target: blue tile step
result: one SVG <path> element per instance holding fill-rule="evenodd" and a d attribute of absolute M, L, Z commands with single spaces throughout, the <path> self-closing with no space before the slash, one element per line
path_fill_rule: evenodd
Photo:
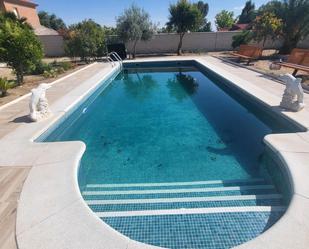
<path fill-rule="evenodd" d="M 203 208 L 226 207 L 249 206 L 282 206 L 281 195 L 267 195 L 263 196 L 228 196 L 234 198 L 223 199 L 225 198 L 213 198 L 213 200 L 205 198 L 182 198 L 164 199 L 166 200 L 158 199 L 147 199 L 152 201 L 148 203 L 143 202 L 148 200 L 137 199 L 143 203 L 134 202 L 136 203 L 130 201 L 137 201 L 133 199 L 126 203 L 120 202 L 113 204 L 105 204 L 109 203 L 104 200 L 97 200 L 87 201 L 87 203 L 94 212 L 105 212 L 128 211 L 133 211 L 167 209 L 182 209 Z M 191 199 L 191 201 L 186 201 L 186 199 Z M 169 202 L 163 202 L 167 200 Z"/>
<path fill-rule="evenodd" d="M 83 198 L 86 200 L 107 200 L 130 199 L 143 199 L 166 198 L 173 198 L 196 197 L 201 197 L 224 196 L 247 195 L 256 195 L 273 194 L 277 194 L 277 190 L 274 188 L 259 189 L 249 189 L 243 190 L 245 189 L 228 190 L 222 191 L 200 192 L 191 192 L 169 193 L 168 192 L 162 193 L 158 193 L 136 194 L 138 193 L 130 194 L 117 194 L 113 193 L 109 195 L 100 195 L 100 193 L 95 193 L 91 192 L 87 194 L 83 193 Z"/>
<path fill-rule="evenodd" d="M 112 190 L 110 191 L 120 190 L 136 190 L 159 189 L 169 189 L 186 188 L 221 187 L 252 185 L 265 185 L 270 184 L 265 179 L 259 178 L 255 178 L 251 179 L 227 180 L 216 180 L 204 181 L 184 182 L 180 182 L 158 183 L 138 183 L 116 184 L 90 184 L 86 185 L 86 190 L 91 191 L 104 191 Z"/>

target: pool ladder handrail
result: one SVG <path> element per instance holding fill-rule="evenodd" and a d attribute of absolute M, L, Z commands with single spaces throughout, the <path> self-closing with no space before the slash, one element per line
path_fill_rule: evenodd
<path fill-rule="evenodd" d="M 110 57 L 111 55 L 114 56 L 116 58 L 117 62 L 119 62 L 121 69 L 123 68 L 123 60 L 122 59 L 117 52 L 113 51 L 109 53 L 108 56 L 108 57 L 112 58 Z"/>
<path fill-rule="evenodd" d="M 107 60 L 111 65 L 113 68 L 115 65 L 115 63 L 113 59 L 108 55 L 106 57 Z"/>

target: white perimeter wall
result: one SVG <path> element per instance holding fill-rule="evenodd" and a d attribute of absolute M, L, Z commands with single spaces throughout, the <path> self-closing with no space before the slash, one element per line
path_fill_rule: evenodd
<path fill-rule="evenodd" d="M 192 52 L 222 51 L 233 50 L 232 45 L 232 37 L 242 32 L 238 31 L 232 32 L 207 32 L 189 33 L 185 35 L 183 43 L 183 51 Z M 142 41 L 137 44 L 137 53 L 140 54 L 167 53 L 172 53 L 176 52 L 179 40 L 179 35 L 175 34 L 156 34 L 150 41 L 144 42 Z M 268 41 L 265 46 L 265 48 L 279 48 L 281 45 L 281 41 L 272 42 Z M 307 39 L 299 44 L 299 47 L 305 48 L 309 48 L 309 36 Z M 132 43 L 129 43 L 125 45 L 130 53 L 132 50 Z"/>
<path fill-rule="evenodd" d="M 45 56 L 51 57 L 55 57 L 64 56 L 64 44 L 63 37 L 59 35 L 40 35 L 42 36 L 38 36 L 38 37 L 42 44 L 44 49 L 44 52 Z"/>

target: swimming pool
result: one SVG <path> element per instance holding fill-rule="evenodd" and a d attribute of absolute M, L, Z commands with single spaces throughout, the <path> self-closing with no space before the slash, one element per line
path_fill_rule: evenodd
<path fill-rule="evenodd" d="M 47 141 L 64 141 L 81 140 L 88 146 L 82 160 L 79 177 L 81 190 L 84 198 L 93 211 L 112 227 L 131 238 L 146 243 L 169 248 L 230 248 L 253 238 L 263 232 L 281 217 L 287 204 L 287 196 L 283 195 L 281 187 L 270 175 L 280 175 L 279 167 L 275 167 L 264 152 L 263 138 L 266 134 L 296 131 L 296 128 L 271 115 L 261 107 L 252 103 L 226 86 L 225 82 L 192 62 L 184 63 L 159 63 L 127 64 L 125 69 L 115 77 L 108 86 L 104 84 L 84 103 L 55 129 L 40 139 Z"/>

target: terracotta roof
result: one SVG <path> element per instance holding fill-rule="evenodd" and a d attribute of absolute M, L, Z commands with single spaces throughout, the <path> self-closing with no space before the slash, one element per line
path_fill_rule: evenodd
<path fill-rule="evenodd" d="M 54 30 L 41 25 L 41 26 L 36 27 L 35 26 L 34 31 L 37 36 L 52 35 L 59 35 L 59 33 L 58 32 Z"/>
<path fill-rule="evenodd" d="M 222 32 L 230 31 L 229 30 L 229 28 L 221 28 L 217 31 Z"/>
<path fill-rule="evenodd" d="M 247 30 L 250 26 L 250 24 L 233 24 L 232 28 L 230 28 L 230 31 L 239 30 Z"/>
<path fill-rule="evenodd" d="M 30 0 L 3 0 L 3 2 L 8 2 L 19 5 L 24 5 L 32 7 L 35 7 L 39 6 Z"/>

